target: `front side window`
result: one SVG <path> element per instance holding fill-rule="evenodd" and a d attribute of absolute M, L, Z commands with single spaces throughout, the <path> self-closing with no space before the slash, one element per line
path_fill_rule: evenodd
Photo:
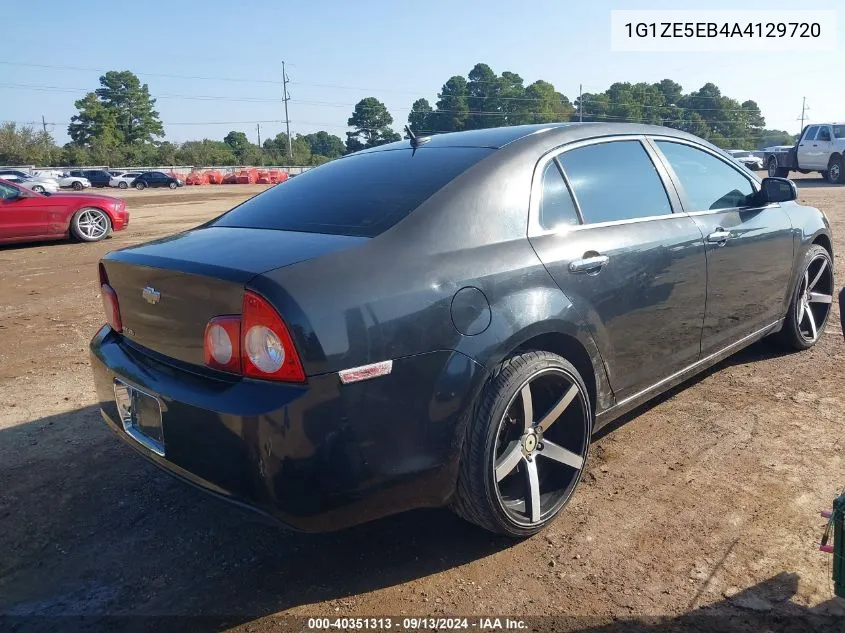
<path fill-rule="evenodd" d="M 540 224 L 543 229 L 552 230 L 565 225 L 575 225 L 579 222 L 577 212 L 570 193 L 562 176 L 555 162 L 551 160 L 546 166 L 543 172 L 542 183 L 542 195 L 540 203 L 539 218 Z"/>
<path fill-rule="evenodd" d="M 568 178 L 581 210 L 585 223 L 596 223 L 658 216 L 672 213 L 671 205 L 659 175 L 647 152 L 638 140 L 626 140 L 594 144 L 564 152 L 557 157 Z"/>
<path fill-rule="evenodd" d="M 815 139 L 818 130 L 818 126 L 810 126 L 807 130 L 803 140 L 806 141 L 810 141 Z"/>
<path fill-rule="evenodd" d="M 11 199 L 17 197 L 19 193 L 17 189 L 11 186 L 4 183 L 0 183 L 0 199 Z"/>
<path fill-rule="evenodd" d="M 656 141 L 656 144 L 674 171 L 686 195 L 688 203 L 691 207 L 687 211 L 706 211 L 747 206 L 750 197 L 754 192 L 751 181 L 734 168 L 711 154 L 691 146 L 671 141 Z"/>

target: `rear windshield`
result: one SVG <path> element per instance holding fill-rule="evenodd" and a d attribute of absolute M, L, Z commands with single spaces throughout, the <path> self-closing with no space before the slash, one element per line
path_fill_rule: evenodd
<path fill-rule="evenodd" d="M 488 148 L 467 148 L 463 147 L 423 148 L 415 151 L 408 149 L 378 151 L 342 158 L 308 171 L 277 185 L 228 212 L 212 223 L 217 226 L 257 228 L 371 237 L 377 236 L 401 220 L 428 198 L 467 169 L 494 151 Z"/>

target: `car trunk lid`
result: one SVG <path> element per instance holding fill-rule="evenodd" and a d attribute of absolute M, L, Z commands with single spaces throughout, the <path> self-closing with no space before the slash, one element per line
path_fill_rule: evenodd
<path fill-rule="evenodd" d="M 140 345 L 171 358 L 198 365 L 203 365 L 203 341 L 206 324 L 215 316 L 241 314 L 244 287 L 254 275 L 357 245 L 368 238 L 260 229 L 210 227 L 198 229 L 108 254 L 102 261 L 110 285 L 117 294 L 125 336 Z"/>

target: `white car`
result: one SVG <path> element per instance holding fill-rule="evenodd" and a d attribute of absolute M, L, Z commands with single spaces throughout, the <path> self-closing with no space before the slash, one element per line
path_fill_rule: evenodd
<path fill-rule="evenodd" d="M 762 170 L 764 167 L 764 161 L 762 157 L 754 155 L 752 152 L 744 150 L 728 150 L 728 154 L 735 159 L 751 170 Z"/>
<path fill-rule="evenodd" d="M 111 178 L 109 182 L 109 186 L 124 189 L 128 188 L 141 173 L 142 172 L 127 172 Z"/>
<path fill-rule="evenodd" d="M 33 191 L 41 193 L 45 192 L 56 193 L 59 189 L 58 182 L 54 179 L 30 174 L 17 170 L 2 170 L 0 173 L 0 179 L 6 180 L 23 186 Z"/>
<path fill-rule="evenodd" d="M 90 181 L 86 178 L 78 176 L 72 176 L 68 174 L 64 174 L 57 179 L 59 187 L 64 188 L 71 188 L 76 191 L 79 191 L 91 187 Z"/>

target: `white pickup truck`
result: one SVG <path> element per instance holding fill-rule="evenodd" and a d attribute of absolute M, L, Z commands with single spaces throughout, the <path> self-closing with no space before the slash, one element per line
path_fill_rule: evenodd
<path fill-rule="evenodd" d="M 788 149 L 770 151 L 765 154 L 765 165 L 770 177 L 787 177 L 790 171 L 798 171 L 802 173 L 818 172 L 832 184 L 842 184 L 845 179 L 845 123 L 819 123 L 806 126 L 803 131 L 796 146 Z"/>

